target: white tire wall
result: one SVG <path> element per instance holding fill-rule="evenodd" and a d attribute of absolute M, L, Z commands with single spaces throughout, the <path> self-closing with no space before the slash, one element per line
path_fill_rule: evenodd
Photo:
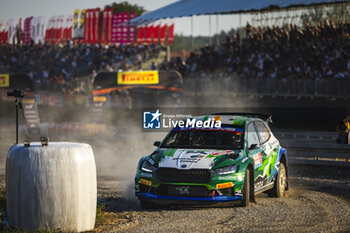
<path fill-rule="evenodd" d="M 13 146 L 9 150 L 6 161 L 6 186 L 7 202 L 8 222 L 10 226 L 29 231 L 41 229 L 56 230 L 58 229 L 64 232 L 78 232 L 90 230 L 94 228 L 96 214 L 97 194 L 96 169 L 93 152 L 90 145 L 78 143 L 55 143 L 51 142 L 47 147 L 43 147 L 38 143 L 34 143 L 29 147 L 25 147 L 21 144 Z"/>

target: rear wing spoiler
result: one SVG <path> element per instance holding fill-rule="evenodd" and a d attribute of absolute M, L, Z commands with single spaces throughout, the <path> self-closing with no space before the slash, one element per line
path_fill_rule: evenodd
<path fill-rule="evenodd" d="M 249 117 L 254 117 L 259 118 L 270 123 L 274 123 L 272 121 L 272 116 L 271 114 L 259 113 L 255 113 L 239 112 L 225 112 L 223 113 L 214 113 L 211 115 L 233 115 Z"/>

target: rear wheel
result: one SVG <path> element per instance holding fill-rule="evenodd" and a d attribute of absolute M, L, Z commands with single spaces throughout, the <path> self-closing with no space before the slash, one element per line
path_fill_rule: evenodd
<path fill-rule="evenodd" d="M 278 172 L 275 182 L 274 180 L 274 185 L 272 189 L 268 192 L 268 196 L 271 197 L 282 197 L 285 193 L 286 188 L 287 184 L 287 178 L 285 166 L 283 163 L 280 163 Z"/>
<path fill-rule="evenodd" d="M 243 195 L 242 206 L 244 206 L 245 207 L 249 205 L 250 197 L 250 172 L 248 168 L 245 173 L 245 175 L 243 187 L 242 193 Z"/>

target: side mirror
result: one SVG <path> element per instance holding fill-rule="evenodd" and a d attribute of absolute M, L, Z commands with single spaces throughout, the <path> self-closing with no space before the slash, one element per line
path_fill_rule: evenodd
<path fill-rule="evenodd" d="M 249 150 L 258 149 L 261 147 L 257 144 L 252 144 L 249 148 Z"/>
<path fill-rule="evenodd" d="M 159 147 L 161 143 L 160 141 L 155 141 L 153 144 L 154 146 Z"/>

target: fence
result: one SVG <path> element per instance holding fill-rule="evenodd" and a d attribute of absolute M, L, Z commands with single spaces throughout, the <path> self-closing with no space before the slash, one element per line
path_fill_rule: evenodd
<path fill-rule="evenodd" d="M 200 77 L 196 78 L 188 77 L 184 79 L 184 85 L 185 93 L 189 95 L 207 95 L 229 93 L 240 95 L 248 95 L 277 96 L 291 96 L 330 97 L 350 97 L 350 79 L 328 79 L 320 80 L 298 79 L 259 79 L 253 78 L 249 79 L 245 79 L 233 77 L 221 77 L 217 78 L 211 77 Z"/>

